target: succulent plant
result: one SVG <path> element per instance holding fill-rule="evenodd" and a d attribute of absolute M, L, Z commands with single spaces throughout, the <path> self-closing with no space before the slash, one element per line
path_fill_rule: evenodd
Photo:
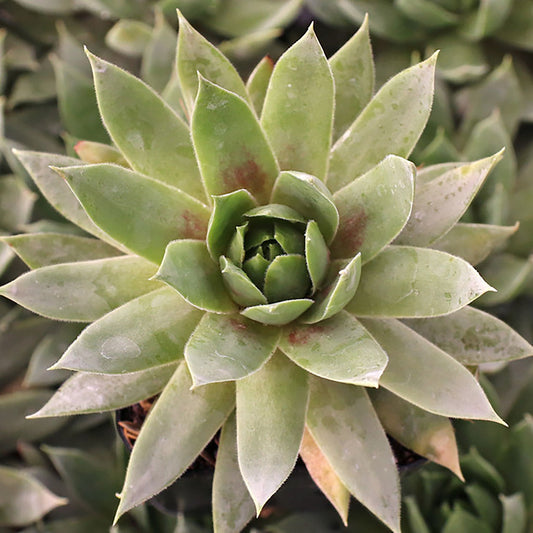
<path fill-rule="evenodd" d="M 181 94 L 184 119 L 140 79 L 89 53 L 101 118 L 114 145 L 85 141 L 77 145 L 78 158 L 18 150 L 15 154 L 52 206 L 95 238 L 72 235 L 28 234 L 5 239 L 33 270 L 1 288 L 1 294 L 45 317 L 89 324 L 53 367 L 77 371 L 33 418 L 115 410 L 160 393 L 133 448 L 116 518 L 164 489 L 182 474 L 221 428 L 213 488 L 214 528 L 218 532 L 240 530 L 288 477 L 299 453 L 316 483 L 346 520 L 351 493 L 393 531 L 400 531 L 400 498 L 395 460 L 384 431 L 415 451 L 459 473 L 453 429 L 447 417 L 500 421 L 467 365 L 527 357 L 533 348 L 502 322 L 467 304 L 491 288 L 460 254 L 478 261 L 510 234 L 509 228 L 457 223 L 501 154 L 444 169 L 418 172 L 408 158 L 426 123 L 432 103 L 435 56 L 402 72 L 373 94 L 374 71 L 367 24 L 328 61 L 311 29 L 274 64 L 263 59 L 245 84 L 225 57 L 180 17 L 173 101 Z"/>

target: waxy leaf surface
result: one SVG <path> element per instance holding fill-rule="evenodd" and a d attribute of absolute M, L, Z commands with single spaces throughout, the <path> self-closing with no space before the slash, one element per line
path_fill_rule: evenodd
<path fill-rule="evenodd" d="M 91 322 L 132 299 L 158 288 L 159 283 L 149 280 L 155 273 L 154 265 L 141 258 L 130 256 L 120 257 L 48 266 L 26 273 L 0 289 L 0 293 L 36 313 L 51 318 L 70 321 Z"/>
<path fill-rule="evenodd" d="M 205 205 L 180 190 L 119 166 L 107 164 L 62 168 L 58 170 L 65 177 L 89 215 L 98 226 L 130 250 L 156 263 L 161 261 L 167 244 L 171 241 L 179 238 L 203 239 L 206 235 L 209 217 L 209 210 Z"/>
<path fill-rule="evenodd" d="M 277 326 L 284 325 L 299 317 L 303 313 L 313 304 L 313 300 L 303 298 L 301 299 L 287 300 L 269 304 L 259 305 L 248 307 L 242 310 L 240 313 L 246 317 L 264 324 Z"/>
<path fill-rule="evenodd" d="M 262 112 L 261 122 L 277 157 L 281 170 L 297 170 L 306 172 L 323 180 L 326 174 L 331 138 L 334 103 L 334 84 L 330 67 L 311 27 L 304 36 L 283 54 L 276 64 L 271 77 Z"/>
<path fill-rule="evenodd" d="M 434 250 L 404 246 L 390 246 L 384 250 L 372 261 L 363 267 L 360 284 L 355 296 L 346 308 L 357 316 L 396 317 L 411 318 L 444 315 L 460 309 L 485 292 L 492 289 L 470 265 L 460 258 Z"/>
<path fill-rule="evenodd" d="M 391 153 L 403 157 L 408 157 L 425 127 L 430 112 L 433 95 L 433 81 L 436 55 L 427 60 L 401 72 L 386 83 L 363 110 L 352 125 L 335 144 L 332 150 L 327 183 L 331 191 L 336 191 L 367 171 Z"/>
<path fill-rule="evenodd" d="M 380 380 L 380 385 L 407 401 L 425 410 L 438 415 L 457 418 L 488 420 L 503 423 L 494 411 L 480 386 L 472 374 L 452 357 L 405 325 L 396 320 L 362 320 L 364 325 L 381 345 L 389 357 L 389 362 Z M 444 381 L 442 376 L 448 376 Z"/>
<path fill-rule="evenodd" d="M 311 280 L 313 293 L 321 286 L 321 285 L 328 272 L 329 262 L 329 251 L 318 225 L 314 220 L 309 220 L 305 235 L 305 259 L 309 276 Z"/>
<path fill-rule="evenodd" d="M 266 502 L 286 479 L 294 467 L 299 451 L 303 433 L 308 400 L 307 374 L 278 352 L 269 361 L 261 370 L 236 382 L 237 398 L 237 429 L 238 461 L 243 478 L 255 504 L 258 514 Z"/>
<path fill-rule="evenodd" d="M 205 202 L 205 197 L 187 125 L 172 110 L 153 90 L 137 78 L 116 66 L 89 53 L 100 111 L 104 123 L 112 139 L 134 170 L 163 182 L 177 187 Z"/>
<path fill-rule="evenodd" d="M 257 115 L 261 117 L 261 114 L 268 86 L 274 67 L 274 61 L 266 55 L 258 64 L 251 73 L 246 85 L 250 100 Z"/>
<path fill-rule="evenodd" d="M 280 349 L 292 360 L 301 367 L 318 376 L 331 380 L 365 386 L 377 387 L 388 360 L 387 355 L 359 321 L 347 312 L 341 312 L 335 316 L 312 325 L 296 324 L 286 327 L 280 342 Z"/>
<path fill-rule="evenodd" d="M 88 326 L 68 349 L 60 360 L 54 367 L 107 374 L 119 374 L 138 371 L 175 361 L 182 358 L 185 344 L 203 314 L 182 300 L 174 290 L 166 287 L 135 299 L 127 303 Z"/>
<path fill-rule="evenodd" d="M 192 137 L 206 191 L 210 195 L 219 195 L 246 188 L 260 203 L 267 203 L 275 180 L 279 172 L 276 160 L 254 113 L 242 98 L 202 78 L 195 105 L 191 125 Z"/>
<path fill-rule="evenodd" d="M 267 304 L 267 300 L 263 293 L 259 290 L 244 271 L 236 266 L 229 260 L 225 257 L 221 257 L 220 262 L 220 269 L 225 285 L 233 300 L 238 304 L 242 306 L 250 306 Z"/>

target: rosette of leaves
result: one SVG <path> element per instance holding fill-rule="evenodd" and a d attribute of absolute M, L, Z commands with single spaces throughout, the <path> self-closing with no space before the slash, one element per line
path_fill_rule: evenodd
<path fill-rule="evenodd" d="M 96 238 L 27 236 L 9 243 L 34 270 L 3 287 L 2 294 L 39 314 L 60 320 L 90 323 L 53 368 L 76 370 L 35 418 L 113 410 L 161 393 L 142 427 L 130 459 L 116 519 L 177 480 L 221 428 L 213 488 L 214 530 L 239 531 L 285 481 L 300 454 L 313 478 L 345 520 L 351 494 L 394 531 L 399 531 L 400 496 L 395 461 L 384 431 L 417 452 L 458 472 L 457 451 L 449 417 L 501 421 L 468 368 L 481 362 L 518 359 L 531 354 L 531 346 L 500 321 L 467 305 L 490 288 L 467 261 L 455 256 L 459 244 L 437 244 L 452 230 L 501 154 L 418 179 L 414 165 L 406 160 L 425 126 L 431 108 L 435 56 L 400 73 L 374 94 L 373 64 L 367 24 L 328 61 L 311 29 L 274 64 L 263 59 L 245 85 L 228 60 L 181 17 L 175 68 L 186 116 L 182 120 L 162 98 L 136 77 L 89 53 L 101 117 L 115 146 L 86 142 L 79 159 L 36 152 L 15 152 L 46 198 L 66 217 Z M 500 241 L 502 229 L 474 227 L 486 251 Z"/>

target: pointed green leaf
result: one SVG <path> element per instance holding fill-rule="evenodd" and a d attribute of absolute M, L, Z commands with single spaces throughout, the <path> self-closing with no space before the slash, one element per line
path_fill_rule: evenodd
<path fill-rule="evenodd" d="M 456 25 L 459 21 L 458 15 L 446 9 L 442 6 L 430 0 L 397 0 L 394 5 L 409 18 L 428 28 L 442 28 Z"/>
<path fill-rule="evenodd" d="M 377 387 L 388 360 L 387 355 L 380 346 L 357 320 L 347 312 L 342 312 L 333 317 L 314 325 L 295 324 L 286 328 L 280 342 L 280 348 L 290 359 L 303 368 L 316 375 L 330 380 L 365 386 Z"/>
<path fill-rule="evenodd" d="M 380 380 L 381 385 L 403 399 L 425 410 L 438 415 L 455 418 L 478 419 L 503 423 L 491 406 L 482 389 L 472 374 L 452 357 L 405 325 L 394 319 L 383 320 L 370 319 L 362 321 L 364 325 L 382 346 L 389 356 L 389 363 Z"/>
<path fill-rule="evenodd" d="M 473 224 L 457 223 L 442 237 L 432 243 L 431 248 L 440 250 L 462 258 L 469 263 L 475 266 L 482 261 L 494 251 L 499 249 L 511 235 L 517 231 L 518 227 L 518 223 L 513 226 L 501 226 L 485 224 Z"/>
<path fill-rule="evenodd" d="M 425 127 L 430 112 L 433 95 L 433 83 L 436 55 L 427 60 L 401 72 L 386 83 L 369 103 L 342 137 L 333 145 L 327 182 L 330 190 L 335 191 L 350 183 L 357 177 L 366 172 L 390 153 L 403 157 L 408 157 Z"/>
<path fill-rule="evenodd" d="M 227 251 L 228 256 L 234 264 L 240 268 L 242 265 L 245 258 L 245 251 L 244 244 L 248 223 L 248 222 L 236 227 L 234 234 L 229 244 Z"/>
<path fill-rule="evenodd" d="M 462 480 L 462 476 L 454 428 L 448 418 L 430 413 L 402 399 L 382 387 L 374 391 L 368 391 L 374 408 L 387 434 L 407 448 L 428 459 L 447 468 L 454 473 Z"/>
<path fill-rule="evenodd" d="M 0 289 L 0 293 L 36 313 L 51 318 L 70 321 L 91 322 L 132 299 L 158 288 L 158 283 L 150 280 L 155 271 L 154 265 L 141 258 L 129 256 L 48 266 L 26 273 Z"/>
<path fill-rule="evenodd" d="M 361 269 L 361 255 L 359 253 L 340 270 L 332 283 L 324 288 L 316 295 L 314 304 L 302 318 L 302 322 L 312 324 L 333 316 L 342 310 L 353 298 L 357 290 L 360 281 Z"/>
<path fill-rule="evenodd" d="M 330 248 L 333 256 L 343 258 L 352 257 L 361 251 L 363 264 L 374 257 L 399 234 L 410 216 L 413 202 L 415 169 L 413 164 L 396 156 L 388 156 L 382 162 L 362 176 L 336 193 L 334 199 L 340 216 L 339 229 Z"/>
<path fill-rule="evenodd" d="M 210 383 L 235 380 L 248 376 L 262 367 L 276 349 L 280 333 L 279 329 L 265 326 L 239 315 L 218 315 L 211 313 L 206 313 L 190 337 L 185 347 L 185 356 L 193 381 L 194 387 Z"/>
<path fill-rule="evenodd" d="M 128 19 L 121 19 L 114 24 L 107 33 L 105 37 L 105 44 L 112 50 L 121 54 L 133 57 L 138 57 L 142 55 L 150 39 L 151 33 L 151 27 L 147 24 L 140 21 Z"/>
<path fill-rule="evenodd" d="M 7 243 L 28 266 L 32 269 L 63 263 L 93 260 L 119 255 L 120 253 L 117 249 L 100 240 L 73 235 L 53 233 L 34 233 L 3 237 L 2 241 Z"/>
<path fill-rule="evenodd" d="M 368 16 L 353 37 L 342 46 L 329 60 L 335 83 L 335 112 L 333 137 L 336 141 L 348 128 L 371 99 L 374 88 L 374 64 L 368 26 Z"/>
<path fill-rule="evenodd" d="M 261 116 L 263 106 L 268 86 L 274 67 L 274 62 L 269 56 L 265 56 L 254 69 L 250 75 L 246 84 L 246 87 L 253 107 L 257 115 Z"/>
<path fill-rule="evenodd" d="M 234 408 L 235 402 L 234 386 L 230 383 L 220 383 L 208 385 L 191 391 L 192 383 L 186 366 L 183 362 L 177 370 L 152 409 L 144 423 L 131 455 L 117 512 L 116 519 L 126 512 L 164 489 L 182 474 L 209 442 Z"/>
<path fill-rule="evenodd" d="M 166 283 L 177 291 L 188 302 L 197 308 L 216 313 L 226 313 L 234 311 L 236 307 L 225 288 L 219 266 L 212 261 L 205 243 L 201 241 L 189 240 L 179 240 L 170 243 L 167 247 L 160 267 L 155 277 Z"/>
<path fill-rule="evenodd" d="M 416 533 L 431 533 L 418 504 L 416 497 L 411 495 L 403 497 L 404 512 L 404 516 L 402 520 L 409 525 L 410 530 Z"/>
<path fill-rule="evenodd" d="M 243 214 L 256 206 L 257 204 L 253 196 L 246 190 L 240 189 L 223 195 L 213 197 L 214 205 L 208 228 L 206 242 L 211 256 L 215 261 L 220 256 L 226 253 L 230 242 L 237 226 L 242 223 Z"/>
<path fill-rule="evenodd" d="M 531 4 L 526 0 L 515 0 L 512 5 L 511 12 L 502 28 L 496 34 L 498 39 L 517 47 L 530 51 L 533 47 L 532 29 L 533 25 L 531 18 Z"/>
<path fill-rule="evenodd" d="M 164 387 L 176 369 L 177 363 L 169 363 L 136 372 L 117 375 L 96 374 L 79 372 L 69 378 L 40 410 L 27 418 L 31 419 L 81 414 L 97 413 L 105 411 L 114 411 L 134 404 L 159 393 Z"/>
<path fill-rule="evenodd" d="M 191 113 L 198 89 L 198 73 L 210 81 L 246 99 L 247 98 L 246 89 L 242 80 L 233 66 L 225 56 L 190 25 L 180 12 L 178 12 L 179 22 L 179 28 L 177 50 L 177 70 L 182 91 L 187 108 Z"/>
<path fill-rule="evenodd" d="M 312 285 L 313 292 L 315 292 L 321 285 L 328 271 L 329 263 L 329 251 L 318 225 L 313 219 L 308 224 L 305 235 L 305 257 L 307 268 Z"/>
<path fill-rule="evenodd" d="M 311 26 L 306 34 L 282 55 L 275 65 L 266 95 L 261 118 L 262 125 L 272 145 L 282 170 L 297 170 L 306 172 L 315 176 L 321 180 L 325 179 L 331 140 L 334 103 L 334 83 L 330 67 Z"/>
<path fill-rule="evenodd" d="M 74 150 L 79 158 L 84 162 L 89 164 L 108 163 L 114 163 L 129 168 L 129 165 L 120 152 L 115 148 L 109 145 L 92 141 L 79 141 L 74 146 Z"/>
<path fill-rule="evenodd" d="M 242 306 L 250 306 L 266 304 L 267 300 L 265 296 L 250 279 L 244 271 L 237 267 L 228 259 L 222 256 L 220 259 L 220 267 L 224 283 L 233 300 L 238 304 Z"/>
<path fill-rule="evenodd" d="M 489 533 L 492 531 L 489 525 L 480 518 L 468 511 L 463 507 L 457 504 L 451 511 L 442 530 L 442 533 L 453 533 L 457 532 L 466 533 Z"/>
<path fill-rule="evenodd" d="M 442 236 L 453 227 L 465 212 L 490 171 L 502 159 L 502 151 L 493 156 L 463 165 L 440 176 L 423 185 L 417 186 L 410 218 L 396 242 L 416 246 L 427 246 Z"/>
<path fill-rule="evenodd" d="M 278 302 L 289 299 L 293 299 L 304 298 L 309 291 L 310 287 L 310 280 L 307 272 L 306 261 L 303 256 L 295 254 L 289 255 L 279 255 L 271 262 L 266 272 L 264 287 L 264 293 L 270 303 Z"/>
<path fill-rule="evenodd" d="M 307 374 L 278 352 L 262 369 L 252 375 L 237 381 L 237 438 L 239 466 L 245 483 L 253 499 L 258 514 L 263 506 L 290 474 L 296 462 L 302 439 L 308 400 Z"/>
<path fill-rule="evenodd" d="M 35 194 L 31 190 L 27 188 L 23 181 L 14 176 L 3 176 L 0 180 L 0 229 L 11 231 L 20 231 L 22 225 L 28 222 L 30 217 L 33 206 L 37 198 Z"/>
<path fill-rule="evenodd" d="M 410 320 L 406 323 L 413 329 L 463 364 L 473 366 L 488 362 L 509 361 L 524 358 L 533 355 L 533 347 L 523 338 L 504 322 L 493 316 L 480 310 L 467 306 L 449 315 L 434 318 Z"/>
<path fill-rule="evenodd" d="M 279 172 L 278 166 L 271 149 L 254 113 L 242 98 L 202 78 L 200 84 L 191 121 L 191 133 L 203 180 L 208 195 L 220 195 L 240 189 L 246 189 L 261 203 L 267 203 L 275 180 Z"/>
<path fill-rule="evenodd" d="M 298 226 L 293 224 L 282 221 L 276 221 L 274 224 L 274 233 L 273 238 L 281 247 L 286 254 L 305 254 L 305 237 Z"/>
<path fill-rule="evenodd" d="M 271 218 L 284 221 L 305 224 L 307 223 L 306 219 L 297 211 L 291 207 L 284 205 L 271 203 L 272 204 L 261 206 L 248 211 L 245 215 L 246 218 Z"/>
<path fill-rule="evenodd" d="M 337 475 L 326 457 L 320 449 L 308 429 L 306 427 L 304 434 L 300 451 L 300 455 L 311 477 L 315 483 L 336 509 L 345 526 L 347 526 L 348 514 L 350 499 L 350 493 Z"/>
<path fill-rule="evenodd" d="M 499 28 L 503 25 L 507 18 L 513 4 L 513 0 L 488 0 L 480 3 L 479 8 L 466 17 L 458 31 L 470 40 L 479 40 L 494 33 Z"/>
<path fill-rule="evenodd" d="M 120 150 L 134 170 L 163 182 L 177 187 L 203 201 L 205 196 L 187 126 L 157 94 L 140 80 L 122 69 L 89 53 L 100 112 L 105 125 L 114 143 Z"/>
<path fill-rule="evenodd" d="M 503 510 L 503 516 L 502 533 L 525 533 L 527 524 L 527 512 L 523 493 L 516 493 L 509 496 L 500 494 L 499 497 Z"/>
<path fill-rule="evenodd" d="M 217 455 L 213 483 L 213 525 L 215 533 L 231 533 L 241 530 L 255 515 L 254 503 L 242 478 L 239 468 L 237 456 L 237 440 L 236 419 L 233 413 L 225 423 L 222 429 Z"/>
<path fill-rule="evenodd" d="M 53 493 L 44 485 L 30 474 L 15 468 L 0 466 L 0 526 L 15 527 L 21 527 L 38 521 L 51 510 L 68 503 L 67 499 L 59 497 Z"/>
<path fill-rule="evenodd" d="M 384 250 L 372 261 L 364 266 L 356 295 L 348 305 L 346 309 L 358 316 L 393 317 L 411 318 L 444 315 L 460 309 L 487 291 L 493 290 L 470 265 L 463 260 L 440 251 L 404 246 L 390 246 Z"/>
<path fill-rule="evenodd" d="M 272 203 L 281 204 L 291 207 L 303 215 L 309 220 L 315 220 L 326 241 L 330 243 L 336 233 L 339 223 L 339 215 L 331 194 L 322 182 L 314 176 L 301 172 L 292 171 L 281 173 L 275 183 L 271 199 Z"/>
<path fill-rule="evenodd" d="M 315 378 L 311 382 L 311 392 L 307 420 L 308 429 L 334 470 L 350 493 L 396 533 L 400 532 L 400 501 L 399 482 L 394 457 L 389 445 L 384 431 L 372 407 L 364 388 Z"/>
<path fill-rule="evenodd" d="M 179 238 L 204 239 L 206 234 L 209 216 L 209 210 L 205 205 L 180 190 L 119 166 L 108 164 L 58 168 L 60 174 L 64 176 L 91 218 L 99 227 L 130 250 L 156 263 L 160 262 L 168 242 Z"/>
<path fill-rule="evenodd" d="M 88 326 L 53 367 L 108 374 L 119 374 L 127 372 L 134 372 L 172 362 L 182 357 L 185 344 L 203 314 L 182 300 L 176 292 L 168 288 L 163 288 L 130 301 Z"/>

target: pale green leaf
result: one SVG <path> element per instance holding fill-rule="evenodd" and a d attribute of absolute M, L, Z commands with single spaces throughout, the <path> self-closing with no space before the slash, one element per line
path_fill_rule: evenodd
<path fill-rule="evenodd" d="M 270 303 L 278 302 L 295 299 L 304 298 L 309 291 L 311 285 L 306 265 L 306 260 L 302 255 L 296 254 L 288 254 L 284 255 L 279 255 L 272 260 L 266 271 L 264 283 L 264 293 Z"/>
<path fill-rule="evenodd" d="M 353 122 L 371 99 L 374 88 L 374 64 L 368 26 L 368 17 L 366 17 L 359 29 L 329 60 L 335 83 L 335 111 L 333 139 L 337 140 Z"/>
<path fill-rule="evenodd" d="M 154 265 L 141 258 L 129 256 L 48 266 L 26 273 L 1 288 L 0 293 L 36 313 L 51 318 L 70 321 L 91 322 L 132 299 L 158 288 L 159 284 L 155 281 L 149 281 L 156 271 Z"/>
<path fill-rule="evenodd" d="M 206 235 L 209 217 L 209 210 L 204 204 L 180 190 L 119 166 L 110 164 L 75 166 L 56 169 L 66 179 L 92 220 L 104 231 L 132 251 L 156 263 L 161 262 L 166 246 L 170 241 L 180 238 L 203 239 Z"/>
<path fill-rule="evenodd" d="M 410 218 L 396 242 L 416 246 L 427 246 L 448 232 L 463 215 L 491 170 L 502 158 L 502 151 L 493 156 L 463 165 L 440 176 L 423 185 L 417 186 Z"/>
<path fill-rule="evenodd" d="M 508 496 L 500 494 L 499 497 L 503 510 L 503 520 L 501 533 L 525 533 L 527 524 L 527 511 L 523 493 L 516 493 Z"/>
<path fill-rule="evenodd" d="M 305 236 L 305 259 L 309 276 L 311 281 L 313 293 L 318 290 L 327 274 L 329 266 L 329 251 L 318 225 L 314 220 L 310 220 L 307 226 Z"/>
<path fill-rule="evenodd" d="M 466 16 L 459 28 L 459 32 L 465 36 L 469 40 L 477 41 L 491 35 L 505 23 L 513 4 L 513 0 L 486 0 L 479 3 L 479 7 Z"/>
<path fill-rule="evenodd" d="M 346 185 L 381 161 L 386 155 L 393 154 L 403 157 L 408 157 L 425 127 L 430 112 L 433 95 L 433 81 L 436 58 L 435 54 L 427 60 L 401 72 L 384 85 L 364 109 L 346 132 L 333 146 L 327 183 L 331 191 L 336 191 Z"/>
<path fill-rule="evenodd" d="M 432 29 L 443 28 L 456 25 L 459 21 L 458 15 L 435 2 L 431 0 L 396 0 L 395 5 L 404 15 L 424 26 Z"/>
<path fill-rule="evenodd" d="M 245 483 L 252 497 L 258 514 L 266 502 L 286 479 L 295 465 L 303 435 L 308 399 L 307 374 L 278 352 L 264 367 L 250 376 L 237 381 L 237 441 L 239 466 Z"/>
<path fill-rule="evenodd" d="M 236 307 L 225 288 L 218 264 L 214 263 L 210 256 L 205 243 L 201 241 L 189 240 L 179 240 L 170 243 L 167 247 L 164 258 L 158 271 L 156 277 L 178 291 L 185 300 L 197 308 L 216 313 L 226 313 L 234 311 Z"/>
<path fill-rule="evenodd" d="M 246 188 L 261 204 L 268 202 L 274 181 L 279 173 L 278 165 L 265 136 L 253 111 L 242 98 L 202 78 L 200 84 L 191 121 L 191 133 L 205 188 L 209 195 L 219 195 Z"/>
<path fill-rule="evenodd" d="M 457 505 L 451 510 L 443 527 L 442 533 L 491 533 L 492 530 L 489 525 L 480 518 L 468 511 L 462 506 Z"/>
<path fill-rule="evenodd" d="M 408 320 L 407 324 L 413 329 L 464 365 L 477 365 L 489 362 L 510 361 L 527 357 L 533 355 L 533 347 L 507 324 L 492 315 L 472 307 L 467 306 L 447 316 L 433 318 Z"/>
<path fill-rule="evenodd" d="M 482 389 L 472 374 L 452 357 L 405 325 L 393 319 L 385 320 L 368 319 L 362 321 L 364 325 L 382 346 L 389 356 L 389 363 L 380 380 L 381 385 L 403 399 L 431 413 L 447 417 L 488 420 L 503 423 L 491 406 Z"/>
<path fill-rule="evenodd" d="M 313 300 L 307 299 L 294 299 L 268 304 L 252 306 L 245 308 L 240 313 L 246 317 L 266 325 L 270 325 L 279 326 L 287 324 L 301 315 L 313 304 Z"/>
<path fill-rule="evenodd" d="M 183 357 L 184 346 L 201 317 L 201 312 L 190 306 L 173 290 L 165 287 L 130 301 L 88 326 L 68 349 L 54 367 L 106 374 L 119 374 L 138 371 L 172 362 Z"/>
<path fill-rule="evenodd" d="M 346 488 L 367 508 L 396 533 L 400 532 L 400 496 L 398 476 L 395 461 L 384 431 L 372 407 L 364 388 L 315 378 L 311 383 L 311 392 L 307 420 L 308 429 L 319 447 Z"/>
<path fill-rule="evenodd" d="M 492 289 L 470 265 L 461 259 L 443 252 L 428 249 L 404 246 L 390 246 L 383 251 L 372 261 L 363 267 L 360 283 L 355 296 L 345 309 L 359 316 L 412 318 L 444 315 L 460 309 L 484 293 Z"/>
<path fill-rule="evenodd" d="M 360 323 L 357 319 L 345 312 L 340 312 L 336 316 L 312 325 L 296 324 L 289 326 L 285 329 L 280 342 L 280 349 L 293 361 L 306 370 L 316 375 L 330 380 L 365 386 L 377 387 L 388 360 L 387 355 L 379 345 Z"/>
<path fill-rule="evenodd" d="M 190 337 L 185 347 L 185 356 L 193 381 L 193 387 L 216 382 L 237 380 L 251 374 L 261 368 L 270 357 L 276 349 L 280 333 L 280 329 L 264 326 L 239 315 L 219 315 L 211 313 L 206 313 Z"/>
<path fill-rule="evenodd" d="M 121 19 L 114 24 L 107 33 L 105 37 L 105 44 L 112 50 L 121 54 L 133 57 L 140 57 L 147 46 L 151 36 L 151 29 L 149 25 L 140 21 L 129 19 Z"/>
<path fill-rule="evenodd" d="M 249 211 L 244 216 L 249 219 L 260 218 L 270 218 L 292 222 L 306 224 L 307 220 L 297 211 L 291 207 L 284 205 L 271 203 L 267 205 L 257 207 Z"/>
<path fill-rule="evenodd" d="M 191 390 L 192 383 L 184 362 L 177 370 L 153 407 L 144 423 L 131 455 L 117 512 L 116 519 L 132 508 L 148 499 L 168 486 L 184 472 L 209 442 L 234 408 L 235 402 L 234 386 L 230 383 L 218 383 Z"/>
<path fill-rule="evenodd" d="M 268 86 L 274 67 L 274 62 L 269 56 L 265 56 L 253 70 L 248 79 L 246 86 L 252 105 L 257 115 L 260 116 L 261 114 Z"/>
<path fill-rule="evenodd" d="M 16 0 L 16 2 L 27 9 L 49 15 L 65 15 L 71 13 L 74 9 L 75 6 L 73 0 L 49 0 L 43 3 L 41 0 Z"/>
<path fill-rule="evenodd" d="M 67 499 L 57 496 L 38 480 L 20 469 L 0 466 L 0 526 L 17 527 L 28 525 L 41 519 L 51 510 L 68 503 Z"/>
<path fill-rule="evenodd" d="M 511 12 L 504 25 L 496 34 L 497 38 L 514 46 L 528 50 L 533 50 L 533 45 L 532 28 L 533 30 L 532 13 L 533 8 L 529 0 L 514 0 Z"/>
<path fill-rule="evenodd" d="M 177 363 L 169 363 L 136 372 L 117 375 L 96 374 L 79 372 L 71 377 L 61 386 L 44 406 L 35 413 L 29 416 L 29 419 L 80 414 L 97 413 L 105 411 L 114 411 L 134 404 L 159 393 L 164 387 L 176 369 Z"/>
<path fill-rule="evenodd" d="M 112 146 L 105 144 L 92 141 L 78 141 L 73 148 L 77 155 L 83 162 L 91 164 L 106 163 L 114 163 L 129 168 L 129 165 L 120 152 Z"/>
<path fill-rule="evenodd" d="M 261 292 L 244 271 L 236 266 L 223 255 L 220 259 L 220 268 L 224 283 L 233 300 L 238 304 L 242 306 L 252 306 L 256 305 L 267 304 L 267 300 L 263 293 Z"/>
<path fill-rule="evenodd" d="M 410 216 L 413 202 L 415 169 L 413 164 L 397 156 L 389 156 L 364 175 L 335 193 L 334 198 L 340 217 L 339 228 L 331 247 L 333 257 L 348 258 L 361 252 L 363 264 L 374 257 L 399 234 Z"/>
<path fill-rule="evenodd" d="M 282 55 L 275 65 L 266 95 L 261 118 L 261 122 L 277 157 L 281 169 L 304 171 L 324 181 L 326 173 L 331 140 L 334 104 L 334 83 L 330 67 L 311 26 L 306 34 Z"/>
<path fill-rule="evenodd" d="M 37 198 L 34 192 L 28 189 L 22 180 L 14 176 L 4 176 L 0 181 L 0 229 L 16 232 L 21 230 L 21 226 L 29 221 L 33 206 Z"/>

